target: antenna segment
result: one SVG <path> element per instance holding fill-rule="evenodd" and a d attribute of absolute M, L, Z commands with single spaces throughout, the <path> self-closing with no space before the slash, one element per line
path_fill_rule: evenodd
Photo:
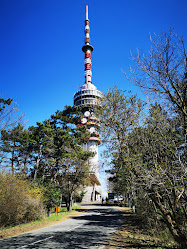
<path fill-rule="evenodd" d="M 85 29 L 85 44 L 82 48 L 82 50 L 85 54 L 84 62 L 85 66 L 85 84 L 92 83 L 92 72 L 91 65 L 92 67 L 91 58 L 91 52 L 93 51 L 93 47 L 90 44 L 90 29 L 88 15 L 88 5 L 86 5 L 86 12 Z"/>
<path fill-rule="evenodd" d="M 88 5 L 86 5 L 86 20 L 88 20 Z"/>

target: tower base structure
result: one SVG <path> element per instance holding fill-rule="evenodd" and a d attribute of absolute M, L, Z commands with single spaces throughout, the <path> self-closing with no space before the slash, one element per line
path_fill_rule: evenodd
<path fill-rule="evenodd" d="M 86 143 L 81 145 L 84 151 L 89 151 L 94 152 L 94 156 L 88 159 L 89 171 L 89 186 L 85 187 L 84 192 L 85 194 L 82 200 L 82 203 L 88 203 L 96 201 L 102 201 L 102 192 L 99 186 L 101 185 L 99 178 L 99 167 L 98 150 L 98 146 L 100 143 L 99 127 L 100 127 L 99 119 L 95 116 L 94 111 L 95 107 L 100 104 L 100 99 L 102 98 L 102 94 L 92 83 L 85 84 L 81 87 L 81 89 L 74 94 L 74 106 L 81 106 L 84 117 L 81 121 L 81 126 L 86 125 L 88 130 L 90 133 L 90 137 L 85 139 Z"/>
<path fill-rule="evenodd" d="M 88 203 L 97 201 L 100 202 L 102 198 L 102 193 L 100 188 L 95 184 L 92 186 L 87 186 L 84 191 L 85 193 L 85 194 L 82 200 L 82 203 Z"/>

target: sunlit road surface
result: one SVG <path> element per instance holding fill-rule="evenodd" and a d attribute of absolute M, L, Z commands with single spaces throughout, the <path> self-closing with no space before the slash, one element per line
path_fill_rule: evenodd
<path fill-rule="evenodd" d="M 58 249 L 62 248 L 71 249 L 91 248 L 89 249 L 103 248 L 104 243 L 110 238 L 122 223 L 122 216 L 121 212 L 117 209 L 112 207 L 108 207 L 96 205 L 87 206 L 89 210 L 81 215 L 72 218 L 54 225 L 48 227 L 25 233 L 21 235 L 12 237 L 6 239 L 0 240 L 0 248 L 4 249 L 5 248 L 9 249 L 22 248 L 39 248 Z"/>

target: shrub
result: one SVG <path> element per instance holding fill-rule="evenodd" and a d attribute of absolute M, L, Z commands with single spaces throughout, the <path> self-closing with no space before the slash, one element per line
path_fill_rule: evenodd
<path fill-rule="evenodd" d="M 16 225 L 21 223 L 25 223 L 43 217 L 44 213 L 43 205 L 41 201 L 42 192 L 37 186 L 31 185 L 29 181 L 25 180 L 18 179 L 17 177 L 12 175 L 8 173 L 0 173 L 0 226 L 5 226 Z"/>

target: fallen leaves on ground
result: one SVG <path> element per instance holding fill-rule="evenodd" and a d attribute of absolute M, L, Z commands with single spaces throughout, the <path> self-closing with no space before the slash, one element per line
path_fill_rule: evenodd
<path fill-rule="evenodd" d="M 119 229 L 109 240 L 106 245 L 104 249 L 119 249 L 123 248 L 134 249 L 145 249 L 149 248 L 158 249 L 156 248 L 169 249 L 174 248 L 172 244 L 171 245 L 167 245 L 162 242 L 157 238 L 144 232 L 141 225 L 141 220 L 134 214 L 133 213 L 130 208 L 120 207 L 119 206 L 120 211 L 122 211 L 124 219 L 123 224 Z"/>

